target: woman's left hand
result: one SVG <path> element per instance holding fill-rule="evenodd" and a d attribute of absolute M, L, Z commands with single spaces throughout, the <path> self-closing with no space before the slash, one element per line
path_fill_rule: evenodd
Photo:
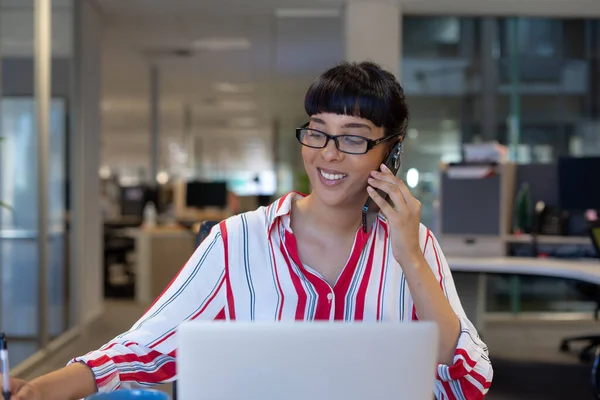
<path fill-rule="evenodd" d="M 402 180 L 393 175 L 391 171 L 382 163 L 381 171 L 372 171 L 371 176 L 368 180 L 369 187 L 367 189 L 370 196 L 378 206 L 387 220 L 390 231 L 393 255 L 397 262 L 402 266 L 418 263 L 419 259 L 423 257 L 419 241 L 419 237 L 421 210 L 421 203 L 413 197 L 409 189 Z M 379 195 L 373 188 L 380 189 L 388 194 L 392 204 Z"/>

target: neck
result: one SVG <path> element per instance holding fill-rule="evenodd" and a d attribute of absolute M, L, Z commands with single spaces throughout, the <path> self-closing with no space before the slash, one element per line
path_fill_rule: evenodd
<path fill-rule="evenodd" d="M 298 212 L 310 226 L 312 226 L 319 231 L 325 231 L 331 234 L 340 235 L 354 235 L 362 222 L 362 218 L 361 213 L 363 204 L 366 198 L 362 202 L 358 202 L 342 206 L 330 206 L 322 203 L 317 196 L 311 194 L 304 198 L 297 201 L 296 205 Z"/>

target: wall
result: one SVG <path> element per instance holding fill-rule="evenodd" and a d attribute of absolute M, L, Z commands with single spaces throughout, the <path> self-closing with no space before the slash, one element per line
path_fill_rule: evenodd
<path fill-rule="evenodd" d="M 74 242 L 72 253 L 73 277 L 71 282 L 78 282 L 73 287 L 73 296 L 78 299 L 78 308 L 73 311 L 78 321 L 86 323 L 98 316 L 103 311 L 103 277 L 102 226 L 101 221 L 99 168 L 101 120 L 100 114 L 101 86 L 101 51 L 103 27 L 102 16 L 91 0 L 75 1 L 75 48 L 73 108 L 72 153 L 73 210 L 72 223 Z"/>

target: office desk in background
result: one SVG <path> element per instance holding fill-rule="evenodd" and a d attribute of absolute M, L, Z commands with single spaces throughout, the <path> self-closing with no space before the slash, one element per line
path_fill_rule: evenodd
<path fill-rule="evenodd" d="M 196 240 L 195 235 L 191 230 L 178 227 L 156 227 L 154 228 L 142 228 L 129 230 L 129 234 L 135 238 L 136 265 L 135 292 L 135 300 L 140 304 L 150 304 L 158 297 L 192 255 L 195 249 Z"/>
<path fill-rule="evenodd" d="M 451 257 L 447 259 L 452 273 L 461 272 L 470 273 L 467 275 L 455 276 L 455 282 L 463 307 L 469 318 L 476 327 L 481 336 L 485 331 L 486 293 L 486 274 L 522 275 L 561 278 L 594 284 L 600 286 L 600 260 L 589 259 L 591 260 L 536 258 L 501 257 L 473 257 L 455 258 Z"/>

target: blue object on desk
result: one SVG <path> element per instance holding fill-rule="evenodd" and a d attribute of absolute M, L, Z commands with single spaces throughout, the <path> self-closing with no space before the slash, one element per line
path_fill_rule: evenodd
<path fill-rule="evenodd" d="M 155 390 L 139 390 L 120 390 L 112 392 L 95 394 L 86 398 L 86 400 L 171 400 L 169 394 Z"/>

